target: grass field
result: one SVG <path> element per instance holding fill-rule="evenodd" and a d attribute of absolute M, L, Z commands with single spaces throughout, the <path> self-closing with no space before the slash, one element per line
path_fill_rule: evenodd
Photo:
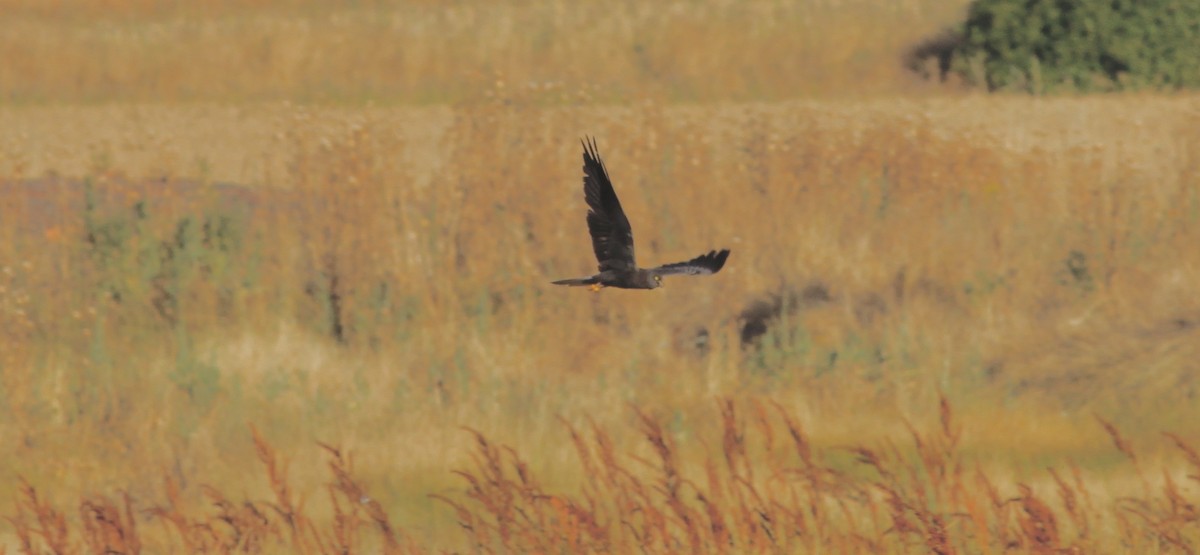
<path fill-rule="evenodd" d="M 897 63 L 903 47 L 954 20 L 962 2 L 676 3 L 658 9 L 634 3 L 364 3 L 333 8 L 318 2 L 79 2 L 72 6 L 0 0 L 2 65 L 0 123 L 0 437 L 10 454 L 0 465 L 4 547 L 14 552 L 634 552 L 1193 552 L 1200 544 L 1200 408 L 1195 360 L 1200 360 L 1200 99 L 1193 95 L 1036 98 L 983 95 L 915 81 Z M 670 262 L 724 246 L 734 251 L 725 270 L 712 278 L 677 278 L 654 292 L 554 288 L 548 281 L 592 271 L 580 184 L 580 137 L 594 134 L 635 230 L 640 263 Z"/>

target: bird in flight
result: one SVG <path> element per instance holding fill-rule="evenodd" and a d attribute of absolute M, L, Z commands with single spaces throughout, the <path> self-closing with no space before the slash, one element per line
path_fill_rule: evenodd
<path fill-rule="evenodd" d="M 615 192 L 606 169 L 599 156 L 594 138 L 583 142 L 584 195 L 589 208 L 587 222 L 595 256 L 599 263 L 599 273 L 589 277 L 552 281 L 555 285 L 590 286 L 591 290 L 598 291 L 603 287 L 614 287 L 628 289 L 654 289 L 662 286 L 662 277 L 670 275 L 707 275 L 717 273 L 724 265 L 730 253 L 728 249 L 710 252 L 687 261 L 668 264 L 652 268 L 638 268 L 635 261 L 632 229 Z"/>

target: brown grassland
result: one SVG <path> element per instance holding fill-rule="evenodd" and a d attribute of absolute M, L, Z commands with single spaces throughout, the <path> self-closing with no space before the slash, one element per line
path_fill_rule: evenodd
<path fill-rule="evenodd" d="M 320 2 L 309 0 L 0 2 L 0 415 L 1 551 L 20 553 L 424 553 L 748 553 L 1195 553 L 1200 542 L 1200 98 L 1189 94 L 1041 98 L 987 95 L 917 80 L 898 63 L 902 49 L 959 17 L 963 1 L 680 2 Z M 642 264 L 682 260 L 712 248 L 732 248 L 728 266 L 715 277 L 674 279 L 654 292 L 554 288 L 548 281 L 591 271 L 577 139 L 594 134 L 634 228 Z"/>

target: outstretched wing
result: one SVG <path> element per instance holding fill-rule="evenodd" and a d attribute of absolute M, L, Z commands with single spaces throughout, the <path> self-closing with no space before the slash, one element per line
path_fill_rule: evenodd
<path fill-rule="evenodd" d="M 600 271 L 613 270 L 631 270 L 636 268 L 631 226 L 620 204 L 604 165 L 599 158 L 594 138 L 583 142 L 583 150 L 584 191 L 589 210 L 587 217 L 589 232 L 592 238 L 594 252 L 599 264 Z"/>
<path fill-rule="evenodd" d="M 723 249 L 719 251 L 712 251 L 688 261 L 663 265 L 651 270 L 655 275 L 707 275 L 717 273 L 724 265 L 730 253 L 729 249 Z"/>

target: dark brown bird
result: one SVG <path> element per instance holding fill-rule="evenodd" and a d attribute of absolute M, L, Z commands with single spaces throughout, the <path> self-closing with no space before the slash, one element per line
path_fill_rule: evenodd
<path fill-rule="evenodd" d="M 558 285 L 589 286 L 594 292 L 605 286 L 629 289 L 654 289 L 662 286 L 662 277 L 670 275 L 702 275 L 715 274 L 723 267 L 730 253 L 728 249 L 713 251 L 685 262 L 679 262 L 646 269 L 638 268 L 635 261 L 632 229 L 615 192 L 606 169 L 598 154 L 594 139 L 583 141 L 584 194 L 589 208 L 587 221 L 595 255 L 599 263 L 599 273 L 585 278 L 565 279 L 551 282 Z"/>

